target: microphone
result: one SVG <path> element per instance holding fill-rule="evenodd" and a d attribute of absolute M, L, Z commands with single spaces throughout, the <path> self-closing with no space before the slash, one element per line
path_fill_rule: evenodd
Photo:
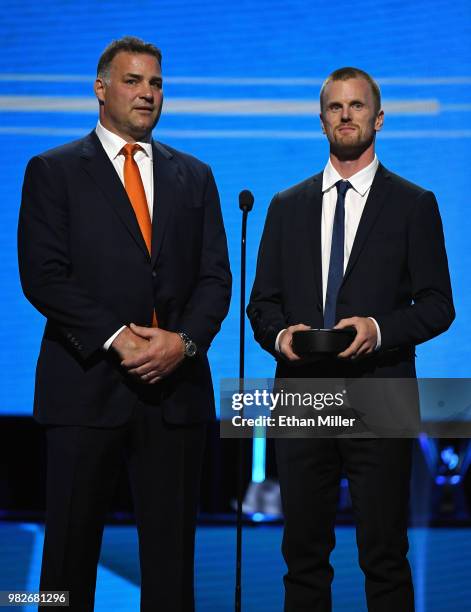
<path fill-rule="evenodd" d="M 244 190 L 239 193 L 239 207 L 242 212 L 240 284 L 240 315 L 239 322 L 240 326 L 239 337 L 239 392 L 244 393 L 245 350 L 245 293 L 246 271 L 246 237 L 248 213 L 251 211 L 254 203 L 254 197 L 251 191 Z M 246 460 L 245 462 L 244 444 L 245 440 L 239 439 L 237 458 L 238 465 L 237 478 L 237 507 L 236 530 L 236 570 L 235 593 L 235 612 L 241 612 L 242 590 L 242 526 L 245 472 Z"/>
<path fill-rule="evenodd" d="M 247 212 L 251 212 L 254 202 L 254 196 L 250 190 L 242 190 L 239 195 L 239 207 L 242 211 Z"/>

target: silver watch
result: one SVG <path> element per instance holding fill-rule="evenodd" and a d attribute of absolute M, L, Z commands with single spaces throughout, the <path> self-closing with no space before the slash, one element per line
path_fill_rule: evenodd
<path fill-rule="evenodd" d="M 190 339 L 188 335 L 183 332 L 177 332 L 178 334 L 181 338 L 184 344 L 184 355 L 187 357 L 193 357 L 196 355 L 197 351 L 197 345 Z"/>

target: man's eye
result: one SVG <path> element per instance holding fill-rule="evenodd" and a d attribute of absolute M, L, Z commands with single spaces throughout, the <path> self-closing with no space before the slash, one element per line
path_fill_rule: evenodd
<path fill-rule="evenodd" d="M 134 84 L 136 83 L 136 79 L 127 79 L 126 82 L 128 84 Z"/>

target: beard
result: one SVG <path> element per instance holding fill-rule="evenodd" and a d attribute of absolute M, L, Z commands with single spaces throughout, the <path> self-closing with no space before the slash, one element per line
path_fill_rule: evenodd
<path fill-rule="evenodd" d="M 354 133 L 336 138 L 337 134 L 334 135 L 334 139 L 330 143 L 330 148 L 332 153 L 341 161 L 351 161 L 356 159 L 366 150 L 370 147 L 374 140 L 375 134 L 374 130 L 367 138 L 363 136 L 358 126 L 354 126 L 357 128 Z"/>

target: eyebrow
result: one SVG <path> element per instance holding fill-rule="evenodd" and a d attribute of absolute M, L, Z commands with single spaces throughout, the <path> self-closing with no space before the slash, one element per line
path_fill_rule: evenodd
<path fill-rule="evenodd" d="M 132 73 L 126 73 L 123 75 L 125 79 L 126 78 L 130 77 L 135 79 L 142 80 L 143 78 L 144 77 L 140 74 Z M 150 78 L 151 81 L 155 81 L 162 82 L 162 77 L 156 75 Z"/>
<path fill-rule="evenodd" d="M 347 103 L 351 105 L 354 104 L 366 104 L 366 101 L 358 99 L 354 99 L 350 101 Z M 327 106 L 338 105 L 342 105 L 342 102 L 341 102 L 337 100 L 331 100 L 327 105 Z"/>

